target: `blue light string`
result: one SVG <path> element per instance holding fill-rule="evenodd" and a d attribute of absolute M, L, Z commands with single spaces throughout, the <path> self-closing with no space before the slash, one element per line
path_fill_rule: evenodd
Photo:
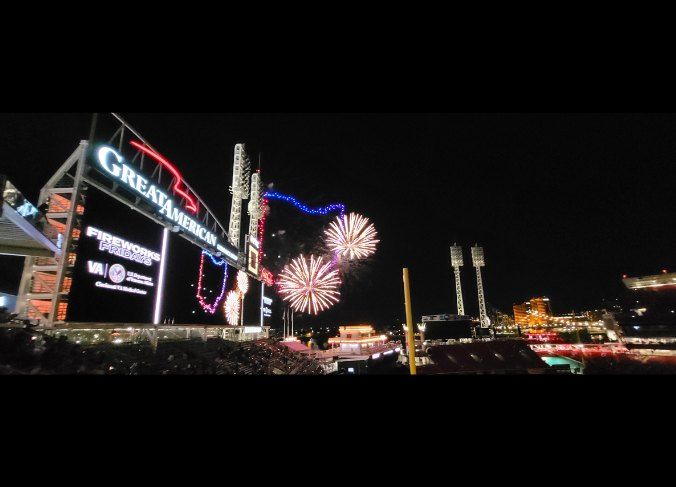
<path fill-rule="evenodd" d="M 201 288 L 202 284 L 203 270 L 203 260 L 201 261 L 197 287 L 197 298 L 204 311 L 214 315 L 220 302 L 224 297 L 228 273 L 227 261 L 216 259 L 212 254 L 205 250 L 202 250 L 202 255 L 205 255 L 209 257 L 213 264 L 224 267 L 224 275 L 219 296 L 216 297 L 213 304 L 209 305 L 201 294 L 202 290 Z"/>
<path fill-rule="evenodd" d="M 226 262 L 225 260 L 220 260 L 215 258 L 212 254 L 205 250 L 203 250 L 202 253 L 210 258 L 213 264 L 217 266 L 220 266 L 227 263 Z"/>
<path fill-rule="evenodd" d="M 314 215 L 325 215 L 338 211 L 342 217 L 345 212 L 345 205 L 339 203 L 333 204 L 323 207 L 311 208 L 298 201 L 296 198 L 276 192 L 266 192 L 263 196 L 264 198 L 284 201 L 290 203 L 297 208 L 307 214 Z"/>

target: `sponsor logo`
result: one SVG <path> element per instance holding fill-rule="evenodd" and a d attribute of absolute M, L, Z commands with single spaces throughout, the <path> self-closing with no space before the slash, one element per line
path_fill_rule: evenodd
<path fill-rule="evenodd" d="M 125 268 L 119 264 L 115 264 L 110 267 L 109 272 L 109 278 L 113 283 L 118 284 L 125 280 L 126 274 Z"/>

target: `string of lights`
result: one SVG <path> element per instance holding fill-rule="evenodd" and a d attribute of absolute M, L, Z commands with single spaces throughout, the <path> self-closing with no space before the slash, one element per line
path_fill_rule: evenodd
<path fill-rule="evenodd" d="M 258 226 L 259 260 L 264 254 L 264 246 L 265 226 L 269 208 L 267 203 L 271 200 L 281 201 L 292 205 L 304 213 L 312 216 L 333 214 L 337 213 L 336 220 L 325 233 L 331 252 L 331 258 L 325 261 L 320 257 L 310 256 L 309 261 L 302 255 L 290 262 L 275 279 L 279 294 L 296 312 L 304 312 L 315 315 L 333 306 L 339 300 L 341 280 L 336 267 L 341 256 L 351 259 L 363 258 L 375 252 L 377 233 L 366 217 L 356 214 L 351 214 L 347 218 L 345 204 L 336 203 L 321 207 L 311 208 L 292 196 L 270 191 L 262 195 L 263 210 Z"/>
<path fill-rule="evenodd" d="M 338 203 L 332 204 L 324 207 L 312 208 L 302 203 L 292 196 L 276 192 L 267 192 L 262 196 L 267 200 L 275 200 L 284 201 L 291 204 L 300 210 L 307 214 L 314 215 L 325 215 L 338 212 L 340 215 L 344 215 L 345 211 L 345 205 Z"/>
<path fill-rule="evenodd" d="M 342 218 L 345 214 L 346 209 L 344 204 L 340 203 L 336 203 L 322 207 L 312 208 L 302 203 L 292 196 L 283 194 L 278 192 L 269 191 L 262 194 L 262 206 L 263 208 L 261 217 L 259 221 L 258 235 L 259 245 L 259 266 L 262 262 L 264 254 L 264 247 L 265 227 L 269 209 L 268 200 L 274 200 L 286 202 L 294 206 L 303 212 L 310 215 L 326 215 L 337 212 Z M 337 255 L 333 255 L 332 266 L 337 263 Z"/>
<path fill-rule="evenodd" d="M 264 241 L 266 220 L 269 213 L 268 199 L 263 194 L 262 200 L 261 217 L 259 221 L 258 230 L 259 249 L 258 262 L 260 267 L 264 253 Z"/>
<path fill-rule="evenodd" d="M 211 314 L 215 313 L 219 304 L 225 295 L 225 291 L 228 274 L 227 264 L 225 260 L 218 259 L 208 252 L 203 249 L 201 255 L 197 286 L 197 292 L 196 296 L 203 310 Z M 224 268 L 223 279 L 220 293 L 212 304 L 208 303 L 202 294 L 203 288 L 202 284 L 203 282 L 205 255 L 208 256 L 212 263 L 218 267 L 223 266 Z"/>

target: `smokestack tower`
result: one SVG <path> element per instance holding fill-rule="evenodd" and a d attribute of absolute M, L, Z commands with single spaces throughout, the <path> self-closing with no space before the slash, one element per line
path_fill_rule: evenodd
<path fill-rule="evenodd" d="M 486 310 L 486 306 L 481 273 L 481 268 L 485 266 L 485 264 L 483 248 L 475 244 L 471 249 L 473 265 L 476 269 L 478 294 L 479 314 L 480 326 L 483 328 L 489 328 L 489 323 Z"/>
<path fill-rule="evenodd" d="M 455 280 L 455 286 L 457 306 L 457 315 L 464 315 L 464 306 L 462 294 L 460 275 L 460 267 L 463 266 L 463 261 L 462 248 L 456 244 L 450 247 L 451 257 L 451 261 L 454 272 Z"/>

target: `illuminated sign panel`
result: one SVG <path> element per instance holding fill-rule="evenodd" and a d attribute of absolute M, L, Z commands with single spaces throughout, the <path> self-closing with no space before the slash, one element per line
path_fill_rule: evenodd
<path fill-rule="evenodd" d="M 185 212 L 173 198 L 130 165 L 126 164 L 123 156 L 113 148 L 105 146 L 99 148 L 96 152 L 97 169 L 135 195 L 140 197 L 153 208 L 157 214 L 161 215 L 181 229 L 195 237 L 203 243 L 216 249 L 232 260 L 237 262 L 238 258 L 237 252 L 228 248 L 219 241 L 217 236 L 186 212 L 196 213 L 197 209 L 197 203 L 194 197 L 181 188 L 182 179 L 178 170 L 158 154 L 137 143 L 131 142 L 134 147 L 152 157 L 173 175 L 176 182 L 172 189 L 186 199 L 186 205 Z"/>
<path fill-rule="evenodd" d="M 162 259 L 162 227 L 156 224 L 149 224 L 147 218 L 122 206 L 94 188 L 88 188 L 86 198 L 86 208 L 80 233 L 67 314 L 67 322 L 108 322 L 151 323 L 157 294 L 159 290 L 158 278 Z"/>
<path fill-rule="evenodd" d="M 153 261 L 160 262 L 161 258 L 160 253 L 152 251 L 138 245 L 102 231 L 90 225 L 86 230 L 86 236 L 96 238 L 99 242 L 99 251 L 106 251 L 111 254 L 119 256 L 129 260 L 142 263 L 147 266 L 151 266 Z"/>
<path fill-rule="evenodd" d="M 111 147 L 101 147 L 98 152 L 97 157 L 99 164 L 104 171 L 131 190 L 144 197 L 147 201 L 151 202 L 159 209 L 159 213 L 164 215 L 204 242 L 215 247 L 217 243 L 217 236 L 211 233 L 204 227 L 184 213 L 171 197 L 123 162 L 124 158 Z"/>
<path fill-rule="evenodd" d="M 135 264 L 141 264 L 148 267 L 152 267 L 161 261 L 161 254 L 93 227 L 89 226 L 86 230 L 85 237 L 92 238 L 98 240 L 99 260 L 90 259 L 86 261 L 87 273 L 95 278 L 93 286 L 115 292 L 123 292 L 142 295 L 153 293 L 155 285 L 155 277 L 131 269 L 136 269 Z M 116 262 L 119 258 L 129 262 Z"/>
<path fill-rule="evenodd" d="M 254 276 L 258 279 L 259 273 L 259 242 L 255 237 L 251 236 L 247 236 L 247 270 Z"/>
<path fill-rule="evenodd" d="M 267 318 L 271 317 L 272 313 L 272 309 L 269 307 L 273 305 L 272 304 L 273 300 L 269 297 L 263 296 L 263 302 L 262 307 L 263 315 L 266 319 Z"/>
<path fill-rule="evenodd" d="M 273 301 L 272 299 L 264 295 L 264 287 L 265 287 L 264 283 L 261 283 L 261 292 L 260 315 L 260 325 L 263 326 L 266 318 L 270 318 L 272 315 L 272 310 L 271 308 Z"/>

